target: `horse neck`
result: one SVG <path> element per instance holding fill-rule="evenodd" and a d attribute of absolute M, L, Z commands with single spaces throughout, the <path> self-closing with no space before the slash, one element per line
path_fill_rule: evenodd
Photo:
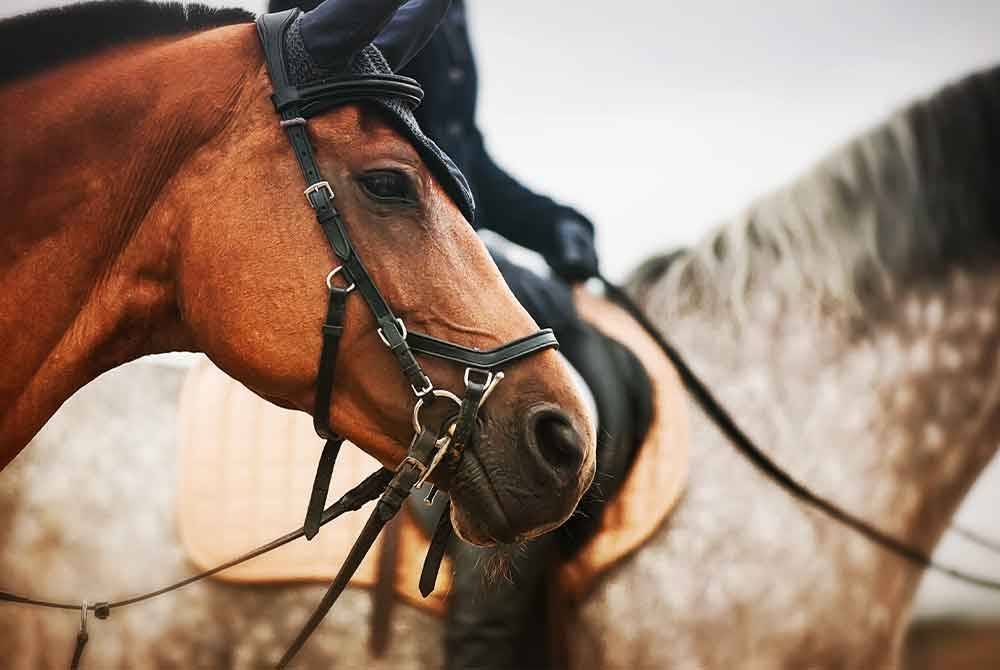
<path fill-rule="evenodd" d="M 1000 300 L 1000 274 L 955 274 L 938 284 L 901 293 L 895 306 L 866 328 L 828 304 L 822 317 L 799 305 L 815 304 L 807 288 L 780 301 L 764 287 L 748 296 L 740 316 L 676 307 L 690 302 L 691 290 L 665 282 L 647 296 L 646 304 L 697 371 L 756 442 L 794 476 L 825 497 L 911 545 L 931 551 L 965 492 L 995 451 L 1000 438 L 997 305 Z M 794 658 L 796 667 L 895 667 L 908 614 L 922 571 L 798 502 L 747 463 L 702 413 L 692 415 L 690 477 L 686 494 L 643 564 L 667 589 L 669 632 L 663 639 L 661 652 L 681 665 L 693 650 L 703 667 L 739 667 L 749 649 L 758 667 L 784 667 Z M 664 592 L 654 592 L 637 606 L 663 609 Z M 649 573 L 639 570 L 631 593 L 640 591 Z"/>
<path fill-rule="evenodd" d="M 1000 161 L 1000 148 L 974 139 L 995 137 L 1000 108 L 962 99 L 984 88 L 950 89 L 834 157 L 796 186 L 754 206 L 745 216 L 692 251 L 654 268 L 635 285 L 647 306 L 752 438 L 792 474 L 828 499 L 915 547 L 930 553 L 969 487 L 995 454 L 1000 436 L 1000 274 L 986 258 L 996 251 L 996 210 L 990 182 L 997 169 L 978 169 Z M 682 619 L 688 611 L 725 613 L 727 635 L 740 611 L 740 640 L 708 651 L 712 667 L 739 664 L 732 650 L 768 649 L 775 662 L 792 657 L 826 668 L 832 658 L 852 667 L 881 667 L 893 661 L 921 571 L 795 501 L 746 463 L 700 413 L 693 420 L 690 487 L 660 544 L 672 563 L 663 578 L 678 589 L 670 592 Z M 702 619 L 677 634 L 711 638 Z M 966 116 L 971 107 L 982 125 L 949 122 Z M 1000 71 L 991 72 L 987 84 L 1000 88 Z M 969 149 L 967 156 L 947 155 L 950 147 Z"/>
<path fill-rule="evenodd" d="M 5 343 L 5 373 L 0 383 L 0 465 L 5 465 L 70 394 L 105 370 L 144 354 L 187 348 L 188 337 L 179 319 L 174 292 L 174 258 L 178 250 L 178 216 L 166 216 L 157 208 L 161 192 L 182 165 L 221 131 L 234 108 L 245 81 L 259 70 L 261 61 L 252 26 L 244 24 L 184 37 L 161 39 L 107 51 L 0 89 L 0 137 L 4 137 L 4 159 L 0 164 L 0 198 L 7 222 L 0 243 L 0 337 Z"/>

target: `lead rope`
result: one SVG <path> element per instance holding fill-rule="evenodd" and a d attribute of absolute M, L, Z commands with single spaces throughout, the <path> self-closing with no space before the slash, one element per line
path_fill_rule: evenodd
<path fill-rule="evenodd" d="M 855 531 L 900 557 L 915 565 L 985 589 L 1000 591 L 1000 581 L 977 575 L 937 562 L 920 550 L 879 529 L 814 492 L 789 474 L 754 443 L 715 397 L 704 382 L 696 375 L 679 352 L 659 331 L 625 291 L 602 276 L 597 275 L 608 296 L 628 312 L 654 340 L 675 367 L 685 387 L 706 414 L 728 439 L 732 446 L 759 471 L 791 495 L 839 523 Z"/>

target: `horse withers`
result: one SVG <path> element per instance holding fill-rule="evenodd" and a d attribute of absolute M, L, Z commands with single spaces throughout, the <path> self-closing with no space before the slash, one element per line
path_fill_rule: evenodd
<path fill-rule="evenodd" d="M 336 264 L 303 191 L 302 178 L 269 99 L 272 88 L 249 15 L 131 3 L 93 3 L 0 23 L 5 63 L 17 51 L 21 69 L 6 66 L 0 90 L 4 159 L 0 164 L 0 199 L 7 215 L 0 250 L 0 335 L 7 346 L 7 369 L 0 383 L 0 464 L 7 465 L 70 394 L 104 371 L 148 353 L 201 350 L 232 376 L 275 404 L 309 411 L 314 401 L 327 289 L 324 279 Z M 537 326 L 511 295 L 441 172 L 432 170 L 395 120 L 370 103 L 344 104 L 310 120 L 307 129 L 346 230 L 381 293 L 407 327 L 468 347 L 487 350 L 537 331 Z M 593 476 L 595 435 L 586 409 L 560 356 L 549 350 L 513 364 L 483 410 L 472 474 L 453 480 L 455 525 L 464 538 L 481 544 L 520 541 L 557 526 L 569 516 Z M 362 301 L 349 298 L 330 410 L 330 426 L 390 467 L 401 461 L 412 433 L 413 394 L 376 332 L 376 323 Z M 461 390 L 463 369 L 429 358 L 420 362 L 439 388 Z M 367 3 L 358 21 L 380 27 L 392 15 L 393 3 Z M 58 38 L 69 33 L 88 35 L 89 43 Z M 368 42 L 347 47 L 354 54 Z"/>

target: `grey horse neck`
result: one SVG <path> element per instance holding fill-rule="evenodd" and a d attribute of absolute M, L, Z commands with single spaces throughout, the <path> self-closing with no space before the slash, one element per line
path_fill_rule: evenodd
<path fill-rule="evenodd" d="M 642 300 L 755 439 L 796 476 L 852 512 L 928 551 L 933 547 L 968 488 L 995 453 L 1000 434 L 998 357 L 1000 274 L 986 262 L 996 254 L 998 206 L 993 183 L 1000 167 L 1000 146 L 990 145 L 1000 126 L 1000 71 L 992 70 L 911 107 L 825 161 L 790 188 L 766 198 L 689 252 L 647 265 L 633 284 Z M 657 545 L 642 554 L 614 587 L 637 595 L 638 603 L 622 603 L 609 588 L 585 608 L 585 620 L 606 622 L 629 616 L 625 609 L 658 608 L 673 625 L 658 635 L 652 655 L 669 667 L 742 667 L 749 649 L 760 667 L 840 667 L 886 667 L 893 663 L 919 572 L 793 502 L 727 450 L 720 435 L 702 416 L 695 418 L 690 492 Z M 650 579 L 672 586 L 661 594 L 639 586 Z"/>

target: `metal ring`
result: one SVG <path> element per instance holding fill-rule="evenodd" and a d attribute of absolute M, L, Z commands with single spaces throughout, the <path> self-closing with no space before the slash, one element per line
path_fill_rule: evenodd
<path fill-rule="evenodd" d="M 486 388 L 480 401 L 479 405 L 480 409 L 493 392 L 498 384 L 505 378 L 504 372 L 497 372 L 493 377 L 489 384 Z"/>
<path fill-rule="evenodd" d="M 413 426 L 416 433 L 421 433 L 421 428 L 419 420 L 419 413 L 424 403 L 424 397 L 420 397 L 414 406 L 413 415 Z M 442 389 L 434 389 L 431 393 L 436 397 L 443 397 L 451 400 L 459 407 L 461 407 L 461 400 L 454 394 L 449 391 Z"/>
<path fill-rule="evenodd" d="M 336 276 L 344 269 L 342 265 L 333 269 L 326 277 L 326 285 L 330 291 L 339 290 L 348 293 L 356 288 L 356 284 L 352 282 L 350 285 L 345 288 L 335 287 L 332 282 L 335 276 Z"/>
<path fill-rule="evenodd" d="M 87 618 L 89 607 L 88 601 L 82 601 L 81 608 L 80 631 L 86 633 L 87 631 Z"/>

